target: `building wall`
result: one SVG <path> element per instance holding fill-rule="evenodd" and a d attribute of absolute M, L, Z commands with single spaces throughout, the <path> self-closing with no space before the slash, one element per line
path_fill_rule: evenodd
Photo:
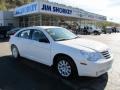
<path fill-rule="evenodd" d="M 0 26 L 11 26 L 9 25 L 14 26 L 16 26 L 16 22 L 14 16 L 13 15 L 13 11 L 0 11 Z"/>
<path fill-rule="evenodd" d="M 106 17 L 104 16 L 89 12 L 85 11 L 81 9 L 75 8 L 61 4 L 50 2 L 47 0 L 35 0 L 35 2 L 24 5 L 20 7 L 15 8 L 15 10 L 13 11 L 0 11 L 0 26 L 5 26 L 12 25 L 17 27 L 18 26 L 23 26 L 40 25 L 60 25 L 61 21 L 63 22 L 61 23 L 66 23 L 71 24 L 77 22 L 78 24 L 83 26 L 95 24 L 98 21 L 106 21 Z M 22 21 L 20 20 L 23 19 Z"/>
<path fill-rule="evenodd" d="M 11 11 L 4 11 L 3 15 L 4 21 L 4 26 L 6 26 L 13 25 L 14 27 L 15 21 L 14 22 L 13 12 Z"/>
<path fill-rule="evenodd" d="M 4 11 L 0 11 L 0 26 L 3 26 L 4 24 L 3 12 Z"/>

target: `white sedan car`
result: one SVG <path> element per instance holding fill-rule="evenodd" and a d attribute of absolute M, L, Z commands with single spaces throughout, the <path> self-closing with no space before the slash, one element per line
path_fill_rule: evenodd
<path fill-rule="evenodd" d="M 84 76 L 97 77 L 105 73 L 111 68 L 113 60 L 110 49 L 105 45 L 99 42 L 94 41 L 81 38 L 72 33 L 66 29 L 64 28 L 53 26 L 34 26 L 32 27 L 24 28 L 17 32 L 15 35 L 11 36 L 10 41 L 12 56 L 16 59 L 20 57 L 24 57 L 49 66 L 54 66 L 55 69 L 58 74 L 64 78 L 69 78 L 77 75 L 80 76 Z"/>

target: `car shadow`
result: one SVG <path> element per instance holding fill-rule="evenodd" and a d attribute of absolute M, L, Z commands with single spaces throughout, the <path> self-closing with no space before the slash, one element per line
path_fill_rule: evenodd
<path fill-rule="evenodd" d="M 96 78 L 86 77 L 81 77 L 69 80 L 66 80 L 61 78 L 57 75 L 55 73 L 51 68 L 42 64 L 34 62 L 30 60 L 23 58 L 21 58 L 17 60 L 14 59 L 10 56 L 2 56 L 4 57 L 0 57 L 0 88 L 2 88 L 4 90 L 104 90 L 105 86 L 106 87 L 108 80 L 108 75 L 106 72 L 105 74 L 101 76 Z"/>

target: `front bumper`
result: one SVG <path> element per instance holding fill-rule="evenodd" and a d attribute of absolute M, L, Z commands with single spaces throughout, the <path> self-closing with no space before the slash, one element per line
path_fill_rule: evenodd
<path fill-rule="evenodd" d="M 84 76 L 97 77 L 105 73 L 112 67 L 113 59 L 114 58 L 112 58 L 108 59 L 99 60 L 96 62 L 88 61 L 87 60 L 86 65 L 81 65 L 79 62 L 79 66 L 77 63 L 78 75 L 80 76 Z"/>

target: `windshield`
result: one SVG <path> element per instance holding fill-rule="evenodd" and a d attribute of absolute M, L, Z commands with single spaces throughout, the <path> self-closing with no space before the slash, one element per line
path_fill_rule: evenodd
<path fill-rule="evenodd" d="M 51 28 L 46 30 L 48 33 L 53 39 L 53 40 L 58 41 L 68 40 L 77 38 L 77 36 L 68 30 L 64 28 Z"/>

